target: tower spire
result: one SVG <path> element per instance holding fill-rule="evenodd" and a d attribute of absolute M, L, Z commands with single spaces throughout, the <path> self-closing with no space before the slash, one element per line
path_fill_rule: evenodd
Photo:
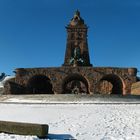
<path fill-rule="evenodd" d="M 75 15 L 80 16 L 80 11 L 77 9 L 75 13 Z"/>
<path fill-rule="evenodd" d="M 84 20 L 80 17 L 80 11 L 78 10 L 76 10 L 73 17 L 70 22 L 71 27 L 72 26 L 83 25 L 84 24 Z"/>

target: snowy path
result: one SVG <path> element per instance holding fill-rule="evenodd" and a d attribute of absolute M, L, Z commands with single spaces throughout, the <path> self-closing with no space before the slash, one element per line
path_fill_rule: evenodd
<path fill-rule="evenodd" d="M 15 121 L 29 122 L 38 123 L 44 123 L 49 124 L 50 129 L 49 132 L 51 138 L 58 137 L 56 136 L 63 138 L 67 137 L 72 138 L 72 137 L 79 140 L 140 140 L 140 104 L 135 104 L 127 105 L 123 104 L 119 105 L 103 105 L 105 104 L 99 105 L 95 104 L 87 105 L 71 105 L 73 104 L 67 105 L 30 105 L 0 104 L 0 120 Z M 38 140 L 37 136 L 21 136 L 9 135 L 1 133 L 0 136 L 0 140 L 22 140 L 26 139 L 31 140 Z"/>

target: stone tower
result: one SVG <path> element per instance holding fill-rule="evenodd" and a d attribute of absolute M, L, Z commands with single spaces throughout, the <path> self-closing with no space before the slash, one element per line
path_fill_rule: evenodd
<path fill-rule="evenodd" d="M 87 34 L 88 27 L 87 26 L 84 22 L 84 21 L 80 16 L 80 12 L 77 10 L 74 15 L 74 16 L 71 20 L 67 27 L 66 26 L 67 32 L 67 40 L 66 49 L 65 58 L 63 66 L 93 66 L 90 63 L 89 53 L 88 49 Z"/>

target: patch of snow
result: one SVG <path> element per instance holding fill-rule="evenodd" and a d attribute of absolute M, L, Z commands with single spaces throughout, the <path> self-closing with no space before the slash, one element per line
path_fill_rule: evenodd
<path fill-rule="evenodd" d="M 140 140 L 140 104 L 130 104 L 132 105 L 126 104 L 117 105 L 93 104 L 89 105 L 81 104 L 68 104 L 60 105 L 62 104 L 52 105 L 54 104 L 48 105 L 44 104 L 40 105 L 35 105 L 37 104 L 31 105 L 27 104 L 23 105 L 19 104 L 0 104 L 0 120 L 11 121 L 25 122 L 36 123 L 44 123 L 49 125 L 49 132 L 48 139 L 63 139 L 68 138 L 66 139 L 89 140 Z M 40 140 L 35 136 L 28 136 L 12 135 L 1 133 L 0 136 L 0 140 Z"/>
<path fill-rule="evenodd" d="M 39 139 L 35 137 L 37 136 L 27 136 L 15 135 L 11 134 L 11 135 L 3 133 L 0 133 L 0 140 L 37 140 Z"/>
<path fill-rule="evenodd" d="M 9 80 L 15 77 L 16 76 L 6 76 L 0 83 L 0 88 L 2 88 L 3 87 L 5 82 L 8 80 Z"/>
<path fill-rule="evenodd" d="M 45 96 L 41 98 L 34 97 L 32 96 L 31 98 L 24 96 L 10 96 L 6 98 L 6 95 L 5 98 L 6 99 L 0 100 L 1 104 L 2 102 L 5 103 L 24 103 L 31 104 L 29 103 L 37 104 L 35 103 L 45 104 L 43 103 L 48 104 L 139 104 L 140 102 L 140 100 L 137 98 L 133 99 L 133 98 L 128 99 L 126 98 L 122 99 L 124 98 L 115 98 L 117 99 L 112 98 L 108 99 L 107 97 L 105 98 L 98 98 L 98 99 L 94 97 L 91 97 L 89 100 L 86 96 L 85 99 L 80 99 L 72 98 L 68 100 L 62 96 L 60 95 L 63 99 L 64 100 L 58 100 L 56 95 L 56 97 L 51 99 L 50 97 L 49 99 L 50 95 L 49 97 Z"/>

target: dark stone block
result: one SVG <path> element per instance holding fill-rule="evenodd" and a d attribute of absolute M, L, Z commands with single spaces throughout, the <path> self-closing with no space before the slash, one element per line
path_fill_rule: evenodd
<path fill-rule="evenodd" d="M 40 124 L 26 123 L 14 122 L 4 121 L 0 121 L 0 132 L 8 133 L 10 134 L 25 135 L 35 135 L 39 137 L 43 137 L 42 138 L 47 136 L 48 135 L 48 131 L 49 127 L 47 124 Z"/>

